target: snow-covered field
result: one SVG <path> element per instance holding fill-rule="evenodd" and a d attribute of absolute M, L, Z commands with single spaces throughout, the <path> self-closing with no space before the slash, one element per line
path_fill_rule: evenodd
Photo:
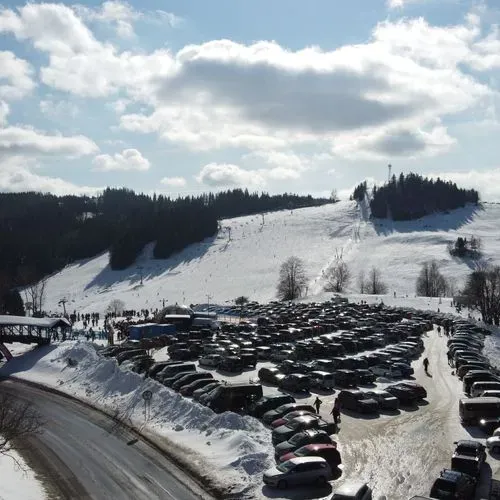
<path fill-rule="evenodd" d="M 500 205 L 486 204 L 478 208 L 467 207 L 445 214 L 430 216 L 411 222 L 370 221 L 355 202 L 346 201 L 319 207 L 267 213 L 263 225 L 261 215 L 241 217 L 222 221 L 222 229 L 217 236 L 191 246 L 170 258 L 163 260 L 151 259 L 152 245 L 147 246 L 135 265 L 124 271 L 111 271 L 108 265 L 108 254 L 73 264 L 48 279 L 45 310 L 62 312 L 58 302 L 66 297 L 68 311 L 103 312 L 112 299 L 120 298 L 128 309 L 160 308 L 164 300 L 168 303 L 203 303 L 208 301 L 222 304 L 243 294 L 262 303 L 275 299 L 279 265 L 290 256 L 295 255 L 304 260 L 309 279 L 308 296 L 313 297 L 321 292 L 324 284 L 323 273 L 333 261 L 337 252 L 342 254 L 354 277 L 348 292 L 357 293 L 356 278 L 361 271 L 368 272 L 372 266 L 379 267 L 388 286 L 389 294 L 411 298 L 415 296 L 415 281 L 422 263 L 427 260 L 436 259 L 445 275 L 451 278 L 456 287 L 460 287 L 473 263 L 451 258 L 446 245 L 460 236 L 474 235 L 482 239 L 485 261 L 500 263 L 500 232 L 498 228 L 500 217 Z"/>
<path fill-rule="evenodd" d="M 450 257 L 446 245 L 460 236 L 476 236 L 482 238 L 485 261 L 500 263 L 500 205 L 488 204 L 476 209 L 469 207 L 446 214 L 404 223 L 370 221 L 354 202 L 340 202 L 334 205 L 266 214 L 263 225 L 261 214 L 222 221 L 223 229 L 216 237 L 192 246 L 167 260 L 151 260 L 152 247 L 148 246 L 135 265 L 124 271 L 110 271 L 107 254 L 71 265 L 48 279 L 45 310 L 60 311 L 59 300 L 66 297 L 68 312 L 103 312 L 111 300 L 119 297 L 129 309 L 158 308 L 164 303 L 229 302 L 241 294 L 262 302 L 274 299 L 279 266 L 288 256 L 295 255 L 304 260 L 309 279 L 307 300 L 325 300 L 331 295 L 323 292 L 323 273 L 340 252 L 354 276 L 375 266 L 381 270 L 390 292 L 385 296 L 358 296 L 355 278 L 348 291 L 350 299 L 452 313 L 451 300 L 415 297 L 415 279 L 423 262 L 434 258 L 438 261 L 444 274 L 460 287 L 473 264 Z M 145 432 L 158 433 L 170 441 L 173 452 L 188 458 L 205 475 L 238 492 L 239 498 L 281 498 L 281 494 L 262 487 L 261 472 L 274 462 L 270 432 L 254 419 L 230 414 L 218 415 L 154 382 L 118 368 L 113 360 L 98 358 L 94 346 L 85 342 L 68 342 L 20 354 L 0 371 L 57 388 L 113 412 L 117 409 Z M 414 411 L 402 411 L 400 415 L 386 415 L 374 420 L 344 416 L 338 439 L 346 471 L 336 485 L 348 478 L 366 478 L 374 488 L 376 499 L 398 500 L 427 493 L 436 474 L 448 464 L 453 441 L 470 435 L 458 422 L 458 400 L 461 396 L 461 386 L 447 365 L 444 339 L 433 332 L 426 337 L 426 355 L 431 361 L 432 379 L 424 375 L 420 360 L 414 363 L 416 378 L 429 392 L 429 403 Z M 497 333 L 487 339 L 485 350 L 495 364 L 500 358 L 500 338 Z M 141 395 L 146 388 L 154 391 L 154 402 L 150 418 L 145 423 Z M 325 418 L 331 406 L 330 396 L 322 396 L 325 402 L 322 408 Z M 493 476 L 500 479 L 498 462 L 490 460 Z M 286 498 L 304 498 L 304 491 L 287 493 Z M 79 361 L 76 367 L 67 366 L 68 357 Z M 255 376 L 246 372 L 242 377 L 246 379 Z M 319 498 L 311 492 L 306 498 Z"/>

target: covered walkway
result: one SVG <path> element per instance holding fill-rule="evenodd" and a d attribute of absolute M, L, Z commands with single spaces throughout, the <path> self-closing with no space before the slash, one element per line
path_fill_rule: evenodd
<path fill-rule="evenodd" d="M 53 334 L 60 329 L 65 333 L 72 328 L 69 320 L 63 317 L 55 318 L 38 318 L 23 316 L 0 315 L 0 343 L 9 343 L 13 342 L 28 343 L 49 344 Z"/>

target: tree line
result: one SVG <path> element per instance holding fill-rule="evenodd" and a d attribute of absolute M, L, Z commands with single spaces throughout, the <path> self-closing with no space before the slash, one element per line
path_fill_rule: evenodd
<path fill-rule="evenodd" d="M 370 206 L 373 217 L 382 218 L 391 218 L 395 220 L 410 220 L 419 218 L 436 212 L 450 210 L 462 207 L 469 203 L 477 204 L 479 200 L 479 194 L 476 190 L 458 188 L 455 183 L 444 181 L 438 178 L 436 180 L 425 178 L 417 174 L 411 173 L 405 176 L 402 172 L 398 179 L 394 174 L 390 181 L 381 187 L 374 187 Z M 356 187 L 352 197 L 358 201 L 366 193 L 366 183 Z"/>
<path fill-rule="evenodd" d="M 77 260 L 93 257 L 106 250 L 110 251 L 110 265 L 112 269 L 124 269 L 132 264 L 147 243 L 154 242 L 154 258 L 166 258 L 192 244 L 216 234 L 220 218 L 237 216 L 276 210 L 298 208 L 325 204 L 332 200 L 291 194 L 270 195 L 266 193 L 251 193 L 247 190 L 238 189 L 183 197 L 173 199 L 167 196 L 138 194 L 128 189 L 115 189 L 107 188 L 97 196 L 58 196 L 33 192 L 21 193 L 0 193 L 0 233 L 2 237 L 0 248 L 0 313 L 5 310 L 5 303 L 13 305 L 19 310 L 19 299 L 11 289 L 35 282 Z"/>

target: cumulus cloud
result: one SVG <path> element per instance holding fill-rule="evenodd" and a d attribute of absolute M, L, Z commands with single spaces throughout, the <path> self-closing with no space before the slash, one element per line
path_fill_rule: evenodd
<path fill-rule="evenodd" d="M 81 194 L 94 195 L 103 190 L 103 187 L 78 186 L 60 178 L 45 176 L 33 172 L 34 163 L 32 159 L 21 156 L 15 156 L 7 158 L 0 157 L 0 191 L 5 192 L 24 192 L 31 191 L 47 193 L 51 193 L 57 195 Z"/>
<path fill-rule="evenodd" d="M 120 153 L 115 153 L 114 155 L 104 154 L 99 155 L 94 158 L 93 163 L 95 167 L 95 170 L 106 171 L 145 171 L 150 168 L 150 164 L 149 160 L 143 157 L 140 151 L 136 149 L 125 149 Z"/>
<path fill-rule="evenodd" d="M 160 182 L 165 185 L 167 186 L 174 187 L 184 187 L 186 184 L 186 179 L 182 177 L 163 177 Z"/>
<path fill-rule="evenodd" d="M 12 33 L 20 40 L 30 40 L 36 48 L 48 54 L 48 63 L 40 69 L 41 80 L 47 85 L 82 96 L 100 97 L 118 94 L 150 108 L 151 112 L 129 113 L 120 117 L 120 127 L 130 131 L 157 134 L 163 138 L 201 151 L 231 147 L 264 150 L 286 149 L 303 144 L 313 144 L 324 149 L 329 146 L 335 155 L 352 155 L 352 135 L 359 135 L 358 147 L 365 148 L 359 154 L 376 159 L 402 154 L 414 157 L 441 153 L 454 143 L 439 119 L 465 111 L 490 98 L 492 92 L 486 83 L 472 73 L 500 67 L 499 42 L 494 30 L 483 35 L 478 15 L 471 15 L 457 26 L 433 26 L 423 19 L 407 19 L 379 23 L 366 43 L 343 46 L 327 52 L 315 47 L 292 51 L 274 42 L 262 41 L 247 45 L 227 40 L 217 40 L 197 45 L 188 45 L 176 53 L 158 49 L 150 53 L 121 52 L 111 44 L 97 41 L 75 9 L 59 4 L 28 4 L 17 11 L 6 9 L 0 11 L 0 31 Z M 115 21 L 129 22 L 136 15 L 130 6 L 121 2 L 107 2 L 100 15 Z"/>
<path fill-rule="evenodd" d="M 13 155 L 62 155 L 68 157 L 79 157 L 96 153 L 99 149 L 97 145 L 90 139 L 82 135 L 74 136 L 52 135 L 27 127 L 9 126 L 0 129 L 0 154 L 4 155 L 8 154 Z"/>
<path fill-rule="evenodd" d="M 405 7 L 406 5 L 420 3 L 422 3 L 426 0 L 387 0 L 386 4 L 389 9 L 400 9 Z"/>
<path fill-rule="evenodd" d="M 254 170 L 246 170 L 234 164 L 223 164 L 211 163 L 204 166 L 196 177 L 197 181 L 211 187 L 253 186 L 255 187 L 264 185 L 265 183 L 264 179 L 258 171 Z"/>
<path fill-rule="evenodd" d="M 32 78 L 33 71 L 30 64 L 26 61 L 17 57 L 16 55 L 9 51 L 0 51 L 0 99 L 8 100 L 11 99 L 19 99 L 30 93 L 35 86 L 35 84 Z"/>
<path fill-rule="evenodd" d="M 9 110 L 9 105 L 4 101 L 0 101 L 0 127 L 4 126 L 7 122 L 7 115 L 9 114 L 10 108 Z"/>

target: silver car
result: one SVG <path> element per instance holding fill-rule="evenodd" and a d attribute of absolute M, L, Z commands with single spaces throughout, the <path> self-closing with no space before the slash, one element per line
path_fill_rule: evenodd
<path fill-rule="evenodd" d="M 341 487 L 337 489 L 331 498 L 331 500 L 372 500 L 372 491 L 370 487 L 364 482 L 360 481 L 349 481 L 344 483 Z"/>
<path fill-rule="evenodd" d="M 332 471 L 326 460 L 320 457 L 310 456 L 306 457 L 297 457 L 282 463 L 266 471 L 263 476 L 263 482 L 267 485 L 284 489 L 290 486 L 296 486 L 310 484 L 324 485 L 332 478 Z"/>

